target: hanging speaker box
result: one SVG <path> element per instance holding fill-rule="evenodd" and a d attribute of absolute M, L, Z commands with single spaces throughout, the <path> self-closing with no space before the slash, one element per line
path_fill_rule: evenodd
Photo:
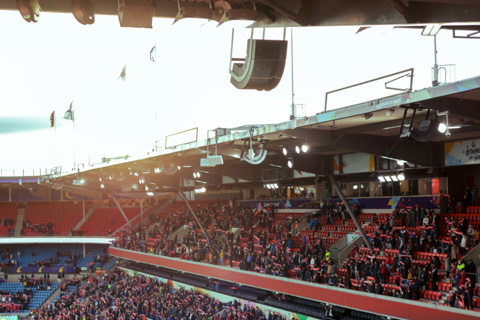
<path fill-rule="evenodd" d="M 231 72 L 231 82 L 237 89 L 252 89 L 269 91 L 275 88 L 281 80 L 285 66 L 288 42 L 279 40 L 266 40 L 250 39 L 248 43 L 247 52 L 247 56 L 244 63 L 235 63 L 232 68 Z"/>
<path fill-rule="evenodd" d="M 121 27 L 148 28 L 152 28 L 153 17 L 155 13 L 155 9 L 153 4 L 151 0 L 123 0 L 119 2 L 118 15 Z"/>

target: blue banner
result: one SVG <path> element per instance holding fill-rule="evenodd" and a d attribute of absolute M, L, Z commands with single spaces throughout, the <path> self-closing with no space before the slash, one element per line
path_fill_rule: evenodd
<path fill-rule="evenodd" d="M 75 268 L 73 267 L 61 266 L 63 267 L 13 267 L 12 269 L 12 273 L 75 273 Z"/>

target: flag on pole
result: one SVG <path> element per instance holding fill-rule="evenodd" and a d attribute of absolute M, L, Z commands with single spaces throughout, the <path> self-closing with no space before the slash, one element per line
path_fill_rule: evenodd
<path fill-rule="evenodd" d="M 55 125 L 55 112 L 54 110 L 51 114 L 50 118 L 51 126 L 52 127 L 56 126 Z"/>
<path fill-rule="evenodd" d="M 156 44 L 155 44 L 150 51 L 150 60 L 155 63 L 156 61 Z"/>
<path fill-rule="evenodd" d="M 123 81 L 127 80 L 126 79 L 126 66 L 125 64 L 117 80 L 121 80 L 120 79 Z"/>
<path fill-rule="evenodd" d="M 72 101 L 69 108 L 65 113 L 64 115 L 64 119 L 69 120 L 75 121 L 74 120 L 73 103 L 73 101 Z"/>

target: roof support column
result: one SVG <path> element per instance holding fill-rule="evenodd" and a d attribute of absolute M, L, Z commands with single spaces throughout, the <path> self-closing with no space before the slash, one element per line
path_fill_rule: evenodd
<path fill-rule="evenodd" d="M 335 178 L 333 175 L 329 175 L 329 178 L 332 184 L 339 196 L 343 202 L 350 216 L 354 222 L 357 229 L 362 237 L 364 241 L 371 253 L 371 254 L 375 255 L 375 252 L 362 228 L 348 202 L 337 183 Z"/>
<path fill-rule="evenodd" d="M 123 216 L 130 227 L 131 227 L 131 224 L 123 210 L 114 196 L 112 196 L 112 198 L 115 203 L 117 207 L 120 211 Z"/>
<path fill-rule="evenodd" d="M 182 191 L 178 191 L 177 193 L 182 200 L 184 201 L 198 225 L 199 225 L 206 240 L 207 238 L 208 240 L 208 236 L 202 225 L 198 219 L 195 213 L 190 204 L 185 196 Z"/>

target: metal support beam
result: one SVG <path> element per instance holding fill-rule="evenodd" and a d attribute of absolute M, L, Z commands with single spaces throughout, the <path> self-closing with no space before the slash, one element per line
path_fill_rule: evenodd
<path fill-rule="evenodd" d="M 205 239 L 208 239 L 208 236 L 202 225 L 196 215 L 190 204 L 185 196 L 182 191 L 177 191 L 177 193 L 179 196 L 185 203 L 190 211 L 190 212 L 201 229 Z"/>
<path fill-rule="evenodd" d="M 123 210 L 114 196 L 112 196 L 112 198 L 115 203 L 117 207 L 120 211 L 123 216 L 130 227 L 131 227 L 131 224 Z"/>
<path fill-rule="evenodd" d="M 356 227 L 363 239 L 368 248 L 373 255 L 375 255 L 375 252 L 369 241 L 369 240 L 364 232 L 348 202 L 337 183 L 335 178 L 333 175 L 329 175 L 329 178 L 333 186 L 339 195 L 352 219 L 354 222 Z"/>
<path fill-rule="evenodd" d="M 301 25 L 305 25 L 305 22 L 300 19 L 297 15 L 290 11 L 277 4 L 272 1 L 268 0 L 260 0 L 258 1 L 270 7 L 279 13 L 283 15 L 293 21 Z"/>
<path fill-rule="evenodd" d="M 462 99 L 447 97 L 441 97 L 443 98 L 438 98 L 426 100 L 421 102 L 422 107 L 431 109 L 442 112 L 443 111 L 448 111 L 454 114 L 475 119 L 480 119 L 480 102 L 474 100 Z"/>
<path fill-rule="evenodd" d="M 443 145 L 439 143 L 427 142 L 421 143 L 405 140 L 395 137 L 387 137 L 363 134 L 359 134 L 355 135 L 343 136 L 337 138 L 334 144 L 336 146 L 372 154 L 379 156 L 383 156 L 397 159 L 401 159 L 420 165 L 431 167 L 440 165 L 440 162 L 443 161 L 442 152 Z"/>

